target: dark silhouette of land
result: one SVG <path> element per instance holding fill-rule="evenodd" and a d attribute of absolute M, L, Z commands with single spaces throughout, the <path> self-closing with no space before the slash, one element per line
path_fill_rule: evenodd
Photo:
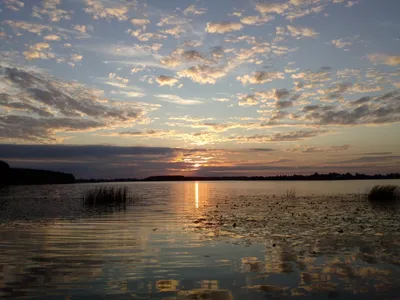
<path fill-rule="evenodd" d="M 74 183 L 75 179 L 74 175 L 66 173 L 45 170 L 41 170 L 18 168 L 12 168 L 6 163 L 0 160 L 0 186 L 9 185 L 27 185 L 50 184 L 65 184 Z"/>
<path fill-rule="evenodd" d="M 0 186 L 5 185 L 23 185 L 46 184 L 58 184 L 81 183 L 110 182 L 134 182 L 177 181 L 263 181 L 294 181 L 343 180 L 360 180 L 383 179 L 400 179 L 400 173 L 381 174 L 369 175 L 357 173 L 353 175 L 349 173 L 344 174 L 334 173 L 323 174 L 315 173 L 311 175 L 288 175 L 266 176 L 225 176 L 213 177 L 191 176 L 178 176 L 174 175 L 152 176 L 145 178 L 126 178 L 104 179 L 81 179 L 75 180 L 74 175 L 66 173 L 45 170 L 41 170 L 17 168 L 11 168 L 5 161 L 0 161 Z"/>
<path fill-rule="evenodd" d="M 315 173 L 311 175 L 288 175 L 266 176 L 232 176 L 210 177 L 202 177 L 190 176 L 188 177 L 171 175 L 173 176 L 151 176 L 143 179 L 131 178 L 102 179 L 79 179 L 75 182 L 124 182 L 139 181 L 143 182 L 160 181 L 236 181 L 268 181 L 307 181 L 311 180 L 316 181 L 321 180 L 360 180 L 383 179 L 400 179 L 400 173 L 381 174 L 369 175 L 357 173 L 353 175 L 349 173 L 343 174 L 336 173 L 322 174 Z"/>

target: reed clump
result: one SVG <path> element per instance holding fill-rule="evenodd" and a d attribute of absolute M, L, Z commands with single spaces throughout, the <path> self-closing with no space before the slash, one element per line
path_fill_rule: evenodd
<path fill-rule="evenodd" d="M 129 200 L 127 187 L 121 187 L 117 188 L 113 187 L 97 187 L 86 191 L 86 192 L 82 200 L 84 204 L 89 206 L 102 205 L 126 205 Z"/>
<path fill-rule="evenodd" d="M 296 190 L 293 188 L 289 189 L 287 189 L 286 192 L 286 199 L 288 199 L 292 200 L 296 199 Z"/>
<path fill-rule="evenodd" d="M 367 194 L 367 198 L 369 202 L 376 203 L 392 203 L 398 201 L 400 201 L 400 187 L 396 185 L 375 185 L 375 186 L 371 188 Z"/>

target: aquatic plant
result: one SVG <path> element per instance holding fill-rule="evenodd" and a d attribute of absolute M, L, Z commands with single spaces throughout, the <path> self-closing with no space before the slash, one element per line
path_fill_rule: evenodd
<path fill-rule="evenodd" d="M 296 190 L 293 188 L 289 189 L 287 189 L 286 192 L 286 199 L 296 199 Z"/>
<path fill-rule="evenodd" d="M 399 201 L 400 199 L 400 187 L 395 185 L 375 185 L 367 194 L 367 198 L 370 202 L 377 203 L 383 203 Z"/>
<path fill-rule="evenodd" d="M 86 205 L 120 205 L 127 204 L 128 200 L 128 191 L 127 187 L 113 188 L 115 187 L 96 187 L 96 188 L 88 190 L 83 197 L 83 203 Z"/>

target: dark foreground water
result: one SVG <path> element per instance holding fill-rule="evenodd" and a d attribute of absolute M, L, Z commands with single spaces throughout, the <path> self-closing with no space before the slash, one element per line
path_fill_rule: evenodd
<path fill-rule="evenodd" d="M 377 183 L 400 184 L 400 181 L 282 182 L 234 182 L 173 182 L 110 184 L 116 186 L 127 186 L 136 201 L 130 206 L 105 210 L 85 208 L 81 203 L 83 192 L 95 185 L 86 184 L 51 186 L 13 187 L 0 190 L 0 297 L 48 299 L 97 299 L 101 298 L 120 299 L 277 299 L 311 297 L 318 299 L 328 298 L 353 299 L 400 299 L 400 214 L 393 208 L 388 209 L 372 207 L 358 194 Z M 284 194 L 293 187 L 297 199 L 288 199 Z"/>

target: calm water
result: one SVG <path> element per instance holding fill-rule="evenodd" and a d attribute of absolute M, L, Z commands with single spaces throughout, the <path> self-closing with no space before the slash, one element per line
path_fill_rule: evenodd
<path fill-rule="evenodd" d="M 80 202 L 84 191 L 98 184 L 12 187 L 0 190 L 0 297 L 50 299 L 110 298 L 120 299 L 265 299 L 269 297 L 282 298 L 309 296 L 320 298 L 396 299 L 400 294 L 400 218 L 396 210 L 374 209 L 356 194 L 378 183 L 400 185 L 400 181 L 383 181 L 291 182 L 195 182 L 115 183 L 106 185 L 126 186 L 135 198 L 134 205 L 107 211 L 86 209 Z M 289 200 L 282 196 L 290 188 L 295 189 L 297 200 Z"/>

